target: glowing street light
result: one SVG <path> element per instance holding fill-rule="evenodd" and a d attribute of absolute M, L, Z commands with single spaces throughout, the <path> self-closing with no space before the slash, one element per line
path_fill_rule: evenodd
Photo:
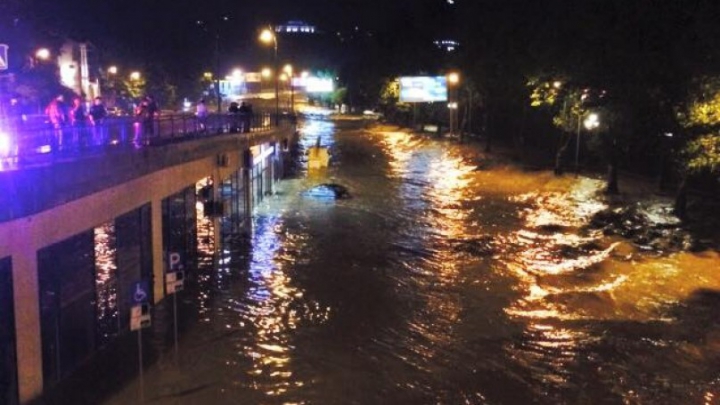
<path fill-rule="evenodd" d="M 263 29 L 259 37 L 260 41 L 264 43 L 273 45 L 274 53 L 274 63 L 275 71 L 278 72 L 278 43 L 277 36 L 272 29 L 272 26 L 268 26 L 267 28 Z M 275 81 L 275 125 L 277 126 L 279 123 L 279 75 L 276 74 Z"/>
<path fill-rule="evenodd" d="M 457 113 L 458 105 L 457 101 L 453 101 L 452 93 L 452 88 L 456 88 L 460 81 L 460 77 L 459 73 L 455 72 L 451 72 L 447 74 L 448 90 L 448 102 L 450 125 L 450 134 L 453 135 L 454 133 L 454 129 Z"/>
<path fill-rule="evenodd" d="M 239 83 L 243 81 L 244 79 L 244 75 L 242 70 L 240 69 L 234 69 L 231 74 L 229 78 L 229 80 L 235 83 Z"/>
<path fill-rule="evenodd" d="M 272 70 L 269 68 L 263 68 L 261 71 L 261 75 L 262 77 L 267 79 L 267 78 L 271 77 L 272 73 Z"/>
<path fill-rule="evenodd" d="M 284 71 L 287 76 L 287 80 L 289 80 L 290 94 L 290 110 L 292 115 L 294 115 L 294 93 L 293 72 L 293 68 L 291 64 L 286 64 L 284 67 Z"/>
<path fill-rule="evenodd" d="M 259 38 L 262 42 L 267 43 L 272 43 L 276 41 L 275 35 L 270 28 L 265 28 L 261 33 Z"/>
<path fill-rule="evenodd" d="M 582 125 L 589 131 L 598 128 L 600 125 L 600 116 L 596 113 L 589 113 L 582 122 Z M 581 125 L 580 114 L 578 117 L 578 124 L 576 138 L 575 170 L 576 176 L 579 172 L 579 159 L 580 143 Z"/>
<path fill-rule="evenodd" d="M 596 128 L 600 125 L 599 116 L 597 113 L 590 113 L 585 119 L 583 122 L 584 127 L 588 130 L 591 130 Z"/>
<path fill-rule="evenodd" d="M 130 80 L 135 81 L 139 81 L 141 77 L 141 73 L 138 71 L 132 71 L 129 76 Z"/>
<path fill-rule="evenodd" d="M 118 73 L 118 69 L 117 66 L 110 66 L 107 70 L 108 74 L 112 75 L 116 75 Z"/>
<path fill-rule="evenodd" d="M 49 49 L 45 48 L 41 48 L 36 51 L 35 55 L 37 59 L 45 61 L 49 59 L 51 55 Z"/>

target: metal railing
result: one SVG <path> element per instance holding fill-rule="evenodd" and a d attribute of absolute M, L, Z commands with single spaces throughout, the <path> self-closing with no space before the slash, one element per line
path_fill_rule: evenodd
<path fill-rule="evenodd" d="M 204 118 L 199 118 L 191 114 L 164 114 L 145 120 L 138 117 L 109 117 L 94 125 L 88 121 L 78 125 L 70 125 L 54 126 L 43 117 L 33 120 L 0 121 L 0 164 L 7 165 L 29 162 L 46 157 L 98 153 L 124 147 L 137 148 L 230 133 L 249 133 L 267 130 L 274 126 L 275 121 L 271 113 L 262 112 L 249 115 L 227 113 L 223 114 L 211 114 Z M 288 120 L 281 120 L 281 124 Z"/>

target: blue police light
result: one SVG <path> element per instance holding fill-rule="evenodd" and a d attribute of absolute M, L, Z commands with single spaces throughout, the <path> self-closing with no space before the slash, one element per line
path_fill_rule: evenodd
<path fill-rule="evenodd" d="M 12 141 L 10 135 L 5 132 L 0 132 L 0 157 L 8 157 L 10 154 L 12 145 Z"/>

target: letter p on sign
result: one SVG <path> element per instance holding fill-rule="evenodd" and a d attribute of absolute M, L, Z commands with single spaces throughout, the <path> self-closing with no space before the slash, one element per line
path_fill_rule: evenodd
<path fill-rule="evenodd" d="M 181 270 L 183 266 L 182 267 L 181 260 L 181 256 L 179 253 L 175 252 L 170 252 L 168 257 L 169 269 L 171 271 Z"/>

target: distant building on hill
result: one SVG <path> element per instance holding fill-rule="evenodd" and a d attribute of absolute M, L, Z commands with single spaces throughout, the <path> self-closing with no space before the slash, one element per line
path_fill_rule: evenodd
<path fill-rule="evenodd" d="M 283 25 L 277 25 L 275 28 L 276 32 L 280 33 L 295 34 L 312 34 L 316 33 L 316 27 L 299 20 L 292 20 Z"/>

